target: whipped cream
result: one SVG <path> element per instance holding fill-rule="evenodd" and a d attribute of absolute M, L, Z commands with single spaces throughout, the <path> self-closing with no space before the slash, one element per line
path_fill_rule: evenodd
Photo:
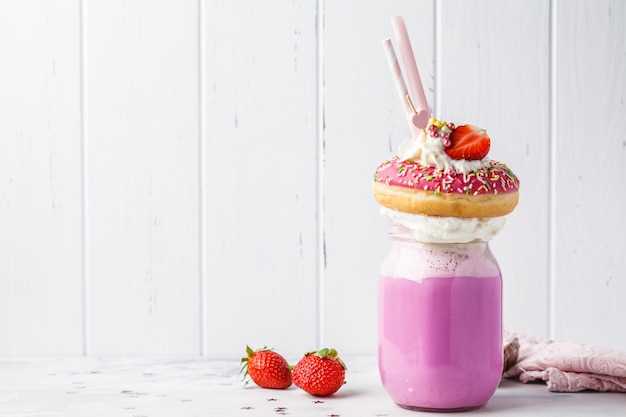
<path fill-rule="evenodd" d="M 505 217 L 479 218 L 468 218 L 446 217 L 431 216 L 401 212 L 384 207 L 381 207 L 381 215 L 386 218 L 394 225 L 402 226 L 413 232 L 414 236 L 417 241 L 428 243 L 466 243 L 478 240 L 483 241 L 488 241 L 496 235 L 503 228 L 505 221 Z"/>
<path fill-rule="evenodd" d="M 427 134 L 425 130 L 421 130 L 418 136 L 414 138 L 406 138 L 400 145 L 399 150 L 397 155 L 401 161 L 409 161 L 418 162 L 424 165 L 435 165 L 441 170 L 453 168 L 460 172 L 469 172 L 483 168 L 489 165 L 489 158 L 487 157 L 481 160 L 467 160 L 463 159 L 457 160 L 450 158 L 445 151 L 444 143 L 438 138 L 434 138 Z"/>

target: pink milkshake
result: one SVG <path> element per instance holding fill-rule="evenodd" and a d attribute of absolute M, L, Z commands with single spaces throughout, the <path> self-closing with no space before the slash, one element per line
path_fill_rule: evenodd
<path fill-rule="evenodd" d="M 421 410 L 462 410 L 475 408 L 485 404 L 495 391 L 499 383 L 502 367 L 501 276 L 497 264 L 485 242 L 465 244 L 425 244 L 396 238 L 381 269 L 379 281 L 379 365 L 382 382 L 391 399 L 402 407 Z"/>
<path fill-rule="evenodd" d="M 383 160 L 374 171 L 372 186 L 374 198 L 382 206 L 381 213 L 392 225 L 391 246 L 379 272 L 379 369 L 383 385 L 392 399 L 403 408 L 424 411 L 457 411 L 474 409 L 486 403 L 498 387 L 503 365 L 502 332 L 502 280 L 499 267 L 487 243 L 503 228 L 505 217 L 518 205 L 520 180 L 507 165 L 489 158 L 491 139 L 486 130 L 473 124 L 459 124 L 432 117 L 424 93 L 403 16 L 394 16 L 392 22 L 406 75 L 407 85 L 391 39 L 383 39 L 383 48 L 412 134 L 400 143 L 397 153 Z"/>

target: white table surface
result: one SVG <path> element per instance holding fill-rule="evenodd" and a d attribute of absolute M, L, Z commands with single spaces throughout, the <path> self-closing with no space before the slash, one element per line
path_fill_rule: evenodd
<path fill-rule="evenodd" d="M 321 398 L 312 397 L 294 386 L 286 390 L 270 390 L 258 388 L 252 383 L 245 385 L 240 381 L 238 360 L 218 361 L 196 358 L 176 359 L 140 358 L 56 358 L 0 359 L 0 416 L 22 417 L 43 416 L 174 417 L 239 416 L 248 417 L 281 415 L 315 417 L 384 417 L 429 415 L 399 408 L 387 396 L 379 380 L 375 357 L 344 358 L 349 369 L 346 376 L 347 384 L 331 397 Z M 544 383 L 523 384 L 517 381 L 503 380 L 494 397 L 480 410 L 459 414 L 499 416 L 626 416 L 626 394 L 586 392 L 578 393 L 550 393 Z"/>

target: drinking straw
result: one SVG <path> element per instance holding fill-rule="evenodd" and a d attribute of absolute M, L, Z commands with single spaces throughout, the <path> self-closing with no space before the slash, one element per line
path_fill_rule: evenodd
<path fill-rule="evenodd" d="M 411 98 L 417 114 L 422 115 L 423 113 L 425 117 L 413 118 L 413 123 L 419 123 L 417 127 L 421 129 L 425 128 L 430 117 L 428 106 L 419 74 L 410 40 L 408 34 L 405 22 L 402 16 L 396 16 L 391 19 L 395 35 L 397 39 L 398 45 L 403 62 L 409 86 L 409 94 Z"/>
<path fill-rule="evenodd" d="M 394 48 L 390 38 L 388 38 L 382 41 L 383 46 L 397 91 L 401 99 L 402 105 L 408 120 L 411 131 L 414 136 L 418 135 L 419 128 L 411 122 L 416 111 L 410 98 Z"/>

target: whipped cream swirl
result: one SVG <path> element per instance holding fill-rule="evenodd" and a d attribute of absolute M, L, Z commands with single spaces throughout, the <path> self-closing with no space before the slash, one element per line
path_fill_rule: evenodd
<path fill-rule="evenodd" d="M 481 160 L 468 160 L 462 159 L 458 160 L 450 158 L 445 151 L 444 143 L 438 138 L 434 138 L 427 134 L 425 130 L 421 130 L 419 134 L 416 138 L 406 138 L 400 145 L 399 150 L 397 155 L 401 161 L 409 161 L 418 162 L 424 165 L 434 165 L 439 169 L 444 171 L 450 168 L 454 168 L 457 172 L 468 172 L 481 169 L 489 165 L 489 158 L 486 157 Z"/>
<path fill-rule="evenodd" d="M 446 217 L 431 216 L 401 212 L 384 207 L 381 207 L 381 215 L 386 218 L 394 225 L 403 226 L 411 231 L 417 241 L 428 243 L 466 243 L 478 240 L 481 241 L 488 241 L 496 235 L 503 228 L 505 221 L 505 217 L 479 218 L 468 218 Z"/>

